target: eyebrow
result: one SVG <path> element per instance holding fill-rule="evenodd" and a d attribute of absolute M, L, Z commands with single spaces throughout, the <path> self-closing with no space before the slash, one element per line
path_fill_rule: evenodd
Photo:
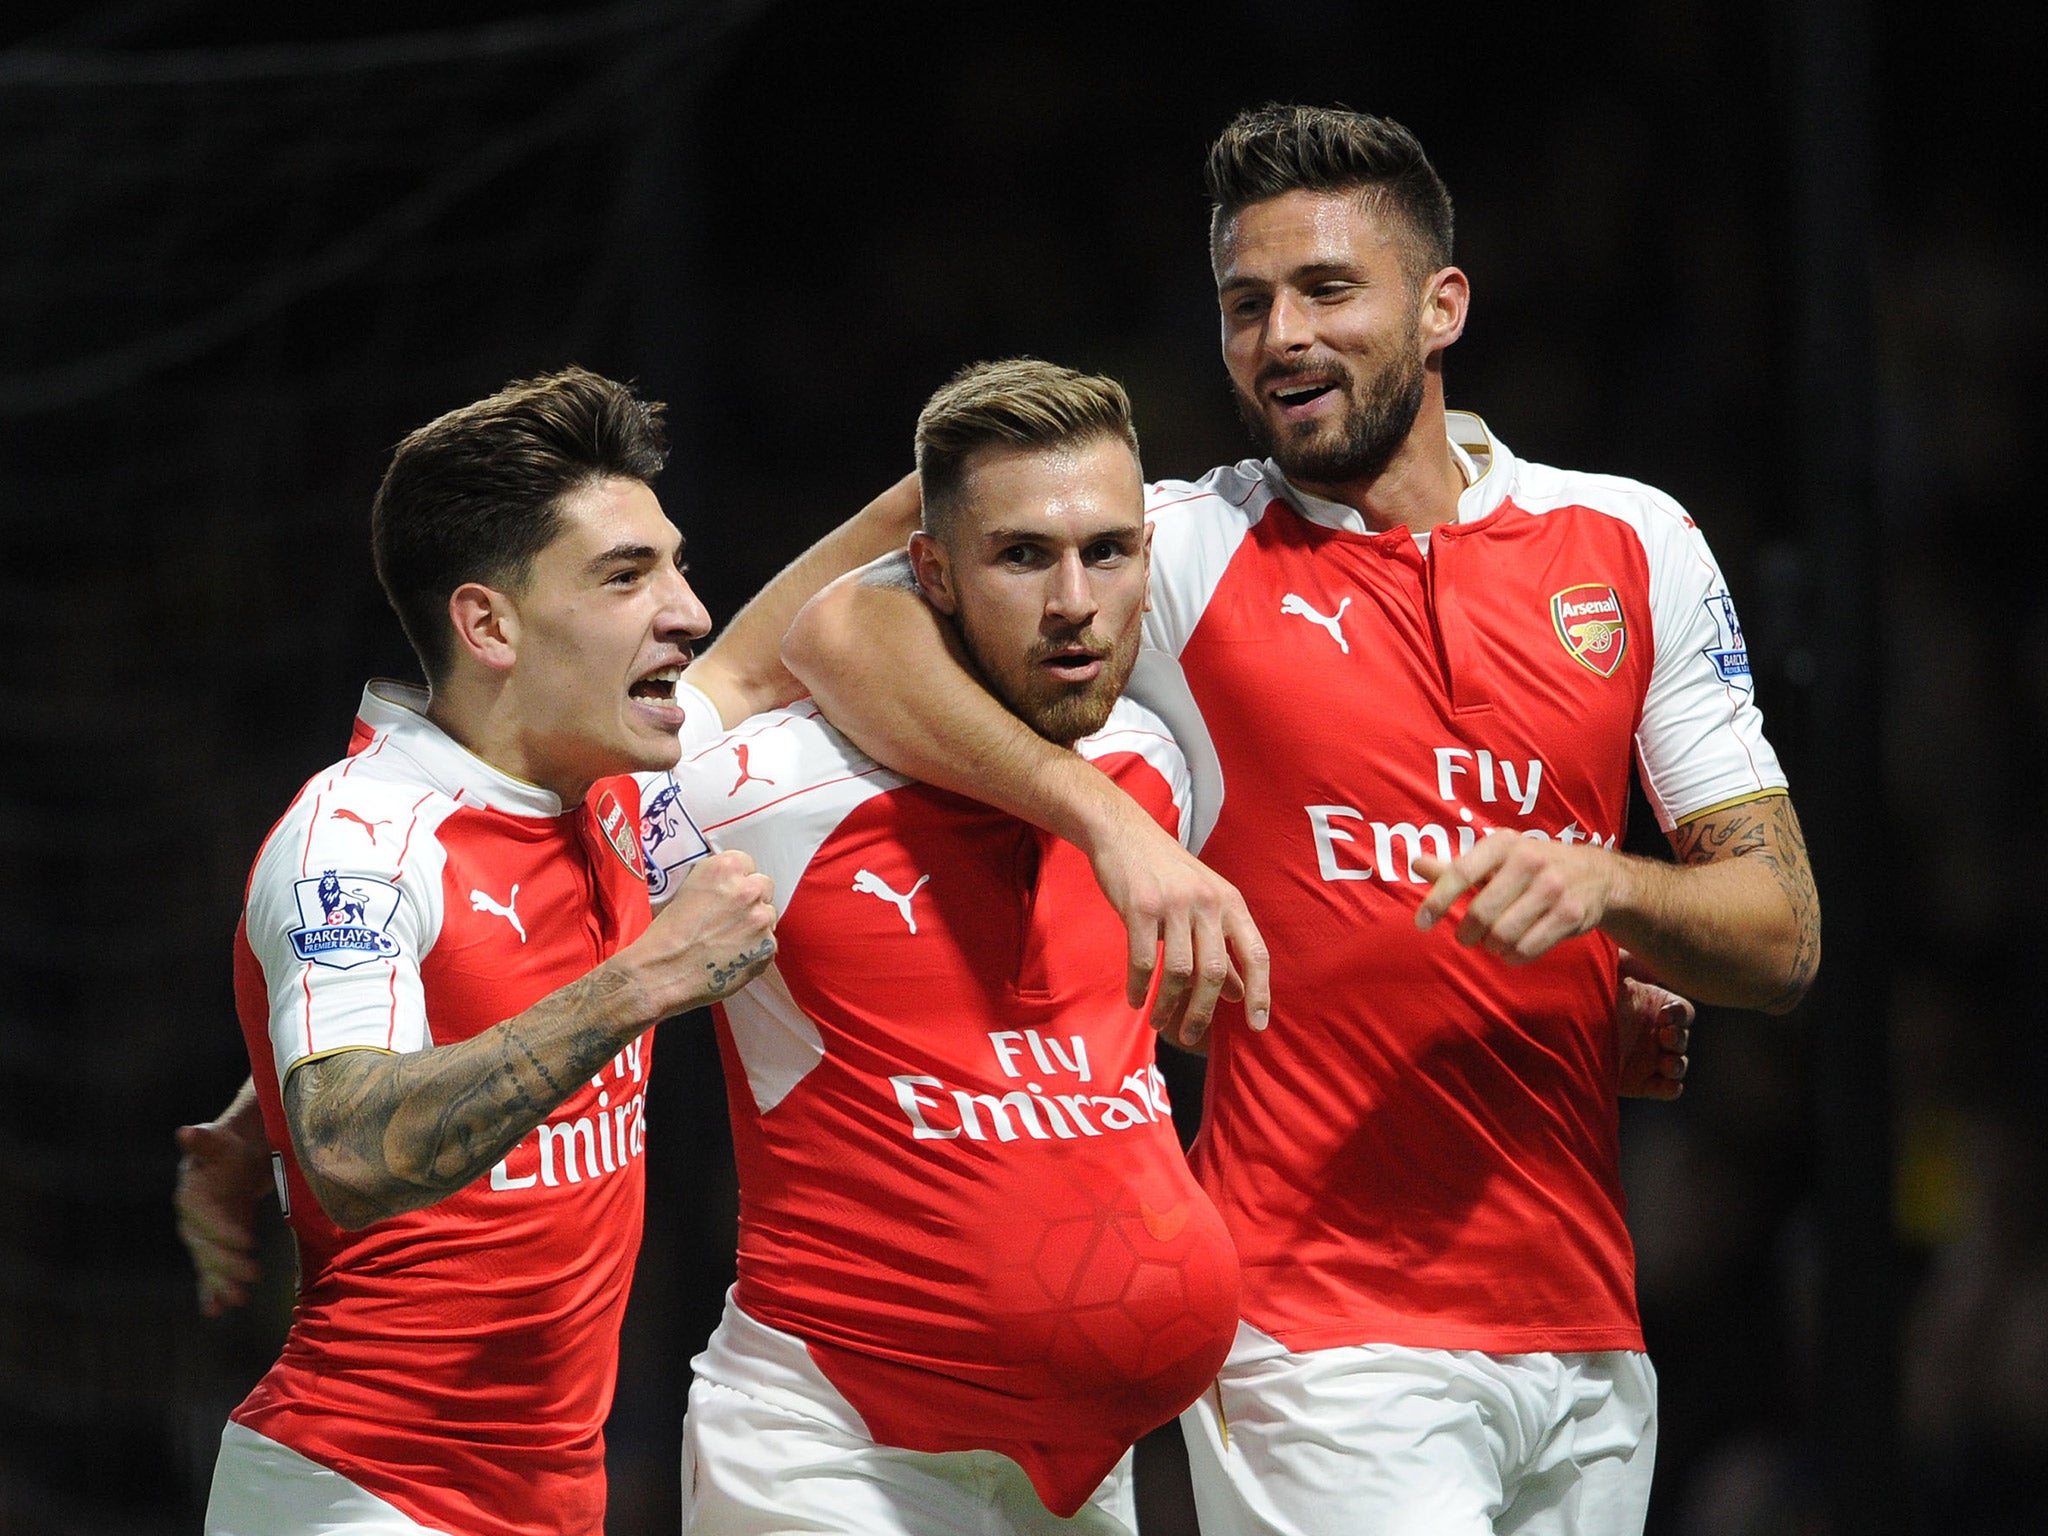
<path fill-rule="evenodd" d="M 661 551 L 650 545 L 621 543 L 606 550 L 588 561 L 584 569 L 588 573 L 595 573 L 605 567 L 622 562 L 639 562 L 662 559 Z M 676 553 L 679 558 L 686 546 L 686 541 L 679 541 Z"/>
<path fill-rule="evenodd" d="M 1039 544 L 1056 541 L 1061 536 L 1045 530 L 993 528 L 982 535 L 987 546 L 1000 547 L 1015 543 Z M 1134 524 L 1117 524 L 1087 533 L 1080 542 L 1092 543 L 1105 538 L 1142 538 L 1143 522 Z"/>
<path fill-rule="evenodd" d="M 1281 282 L 1299 282 L 1312 281 L 1322 277 L 1356 275 L 1356 265 L 1348 261 L 1331 260 L 1308 263 L 1290 270 L 1282 275 Z M 1266 281 L 1238 275 L 1227 280 L 1219 286 L 1219 292 L 1228 292 L 1239 288 L 1272 286 Z"/>

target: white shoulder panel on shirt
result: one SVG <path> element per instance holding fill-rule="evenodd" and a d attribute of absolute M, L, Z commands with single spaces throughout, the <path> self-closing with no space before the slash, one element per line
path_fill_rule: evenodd
<path fill-rule="evenodd" d="M 1118 753 L 1133 753 L 1143 758 L 1167 782 L 1177 814 L 1176 835 L 1185 847 L 1190 840 L 1194 819 L 1194 782 L 1189 759 L 1164 714 L 1127 693 L 1119 700 L 1102 729 L 1076 743 L 1075 751 L 1092 761 Z M 1177 673 L 1179 668 L 1167 658 L 1154 655 L 1150 660 Z M 1157 682 L 1156 674 L 1147 680 Z"/>
<path fill-rule="evenodd" d="M 265 843 L 252 870 L 246 909 L 247 940 L 265 975 L 274 1063 L 281 1083 L 292 1065 L 305 1056 L 356 1046 L 409 1052 L 430 1044 L 418 968 L 438 938 L 442 920 L 442 852 L 434 831 L 458 806 L 455 800 L 397 772 L 399 761 L 383 762 L 375 744 L 309 782 Z"/>
<path fill-rule="evenodd" d="M 1174 657 L 1185 647 L 1246 533 L 1260 520 L 1280 488 L 1260 462 L 1249 460 L 1214 470 L 1197 481 L 1162 481 L 1147 487 L 1147 516 L 1153 530 L 1151 553 L 1150 609 L 1144 616 L 1145 643 Z"/>
<path fill-rule="evenodd" d="M 858 803 L 908 781 L 869 759 L 824 720 L 814 705 L 807 702 L 750 718 L 699 751 L 687 755 L 669 777 L 676 792 L 674 800 L 709 849 L 742 849 L 774 882 L 777 903 L 785 902 L 819 846 Z"/>
<path fill-rule="evenodd" d="M 1654 661 L 1635 744 L 1644 782 L 1660 825 L 1666 831 L 1688 816 L 1741 797 L 1786 786 L 1785 774 L 1763 731 L 1747 651 L 1729 588 L 1702 532 L 1680 504 L 1654 487 L 1623 477 L 1568 471 L 1517 459 L 1511 495 L 1518 506 L 1538 515 L 1566 506 L 1581 506 L 1624 521 L 1636 532 L 1648 569 Z"/>

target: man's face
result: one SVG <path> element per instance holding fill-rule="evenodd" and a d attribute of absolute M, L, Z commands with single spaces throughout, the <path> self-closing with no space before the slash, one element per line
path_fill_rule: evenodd
<path fill-rule="evenodd" d="M 1425 396 L 1425 358 L 1432 348 L 1421 327 L 1422 296 L 1404 268 L 1398 231 L 1366 209 L 1354 194 L 1295 191 L 1243 208 L 1222 231 L 1215 253 L 1224 357 L 1241 415 L 1263 448 L 1292 479 L 1311 486 L 1351 484 L 1378 476 L 1406 438 Z"/>
<path fill-rule="evenodd" d="M 983 448 L 970 458 L 962 506 L 944 542 L 921 533 L 913 538 L 911 556 L 921 584 L 936 608 L 954 617 L 974 662 L 994 693 L 1040 735 L 1066 746 L 1102 727 L 1128 679 L 1138 651 L 1148 572 L 1149 534 L 1143 515 L 1143 487 L 1136 459 L 1123 441 L 1102 438 L 1044 449 Z"/>
<path fill-rule="evenodd" d="M 677 762 L 683 713 L 675 704 L 675 682 L 691 656 L 689 642 L 709 632 L 710 618 L 683 576 L 680 537 L 649 487 L 636 480 L 610 477 L 580 489 L 563 498 L 564 526 L 556 538 L 536 557 L 526 586 L 509 596 L 509 612 L 516 627 L 516 660 L 505 703 L 515 712 L 528 777 L 550 788 L 584 786 L 608 774 L 665 769 Z"/>

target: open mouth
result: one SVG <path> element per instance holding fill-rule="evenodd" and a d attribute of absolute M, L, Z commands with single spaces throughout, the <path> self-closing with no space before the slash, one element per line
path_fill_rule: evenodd
<path fill-rule="evenodd" d="M 1055 677 L 1068 682 L 1085 682 L 1093 679 L 1101 669 L 1103 658 L 1100 653 L 1082 648 L 1068 648 L 1047 656 L 1041 664 Z"/>
<path fill-rule="evenodd" d="M 1307 406 L 1337 388 L 1336 381 L 1325 380 L 1299 383 L 1282 386 L 1269 391 L 1270 397 L 1285 410 L 1293 410 Z"/>
<path fill-rule="evenodd" d="M 631 684 L 628 690 L 629 696 L 640 702 L 671 706 L 676 704 L 676 690 L 684 669 L 683 664 L 672 664 L 653 671 Z"/>

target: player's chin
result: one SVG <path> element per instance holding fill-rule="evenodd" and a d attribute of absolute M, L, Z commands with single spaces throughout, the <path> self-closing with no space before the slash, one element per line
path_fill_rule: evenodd
<path fill-rule="evenodd" d="M 640 719 L 629 721 L 622 734 L 624 755 L 631 761 L 631 772 L 657 772 L 673 768 L 681 758 L 681 742 L 676 728 L 666 726 L 661 723 Z"/>

